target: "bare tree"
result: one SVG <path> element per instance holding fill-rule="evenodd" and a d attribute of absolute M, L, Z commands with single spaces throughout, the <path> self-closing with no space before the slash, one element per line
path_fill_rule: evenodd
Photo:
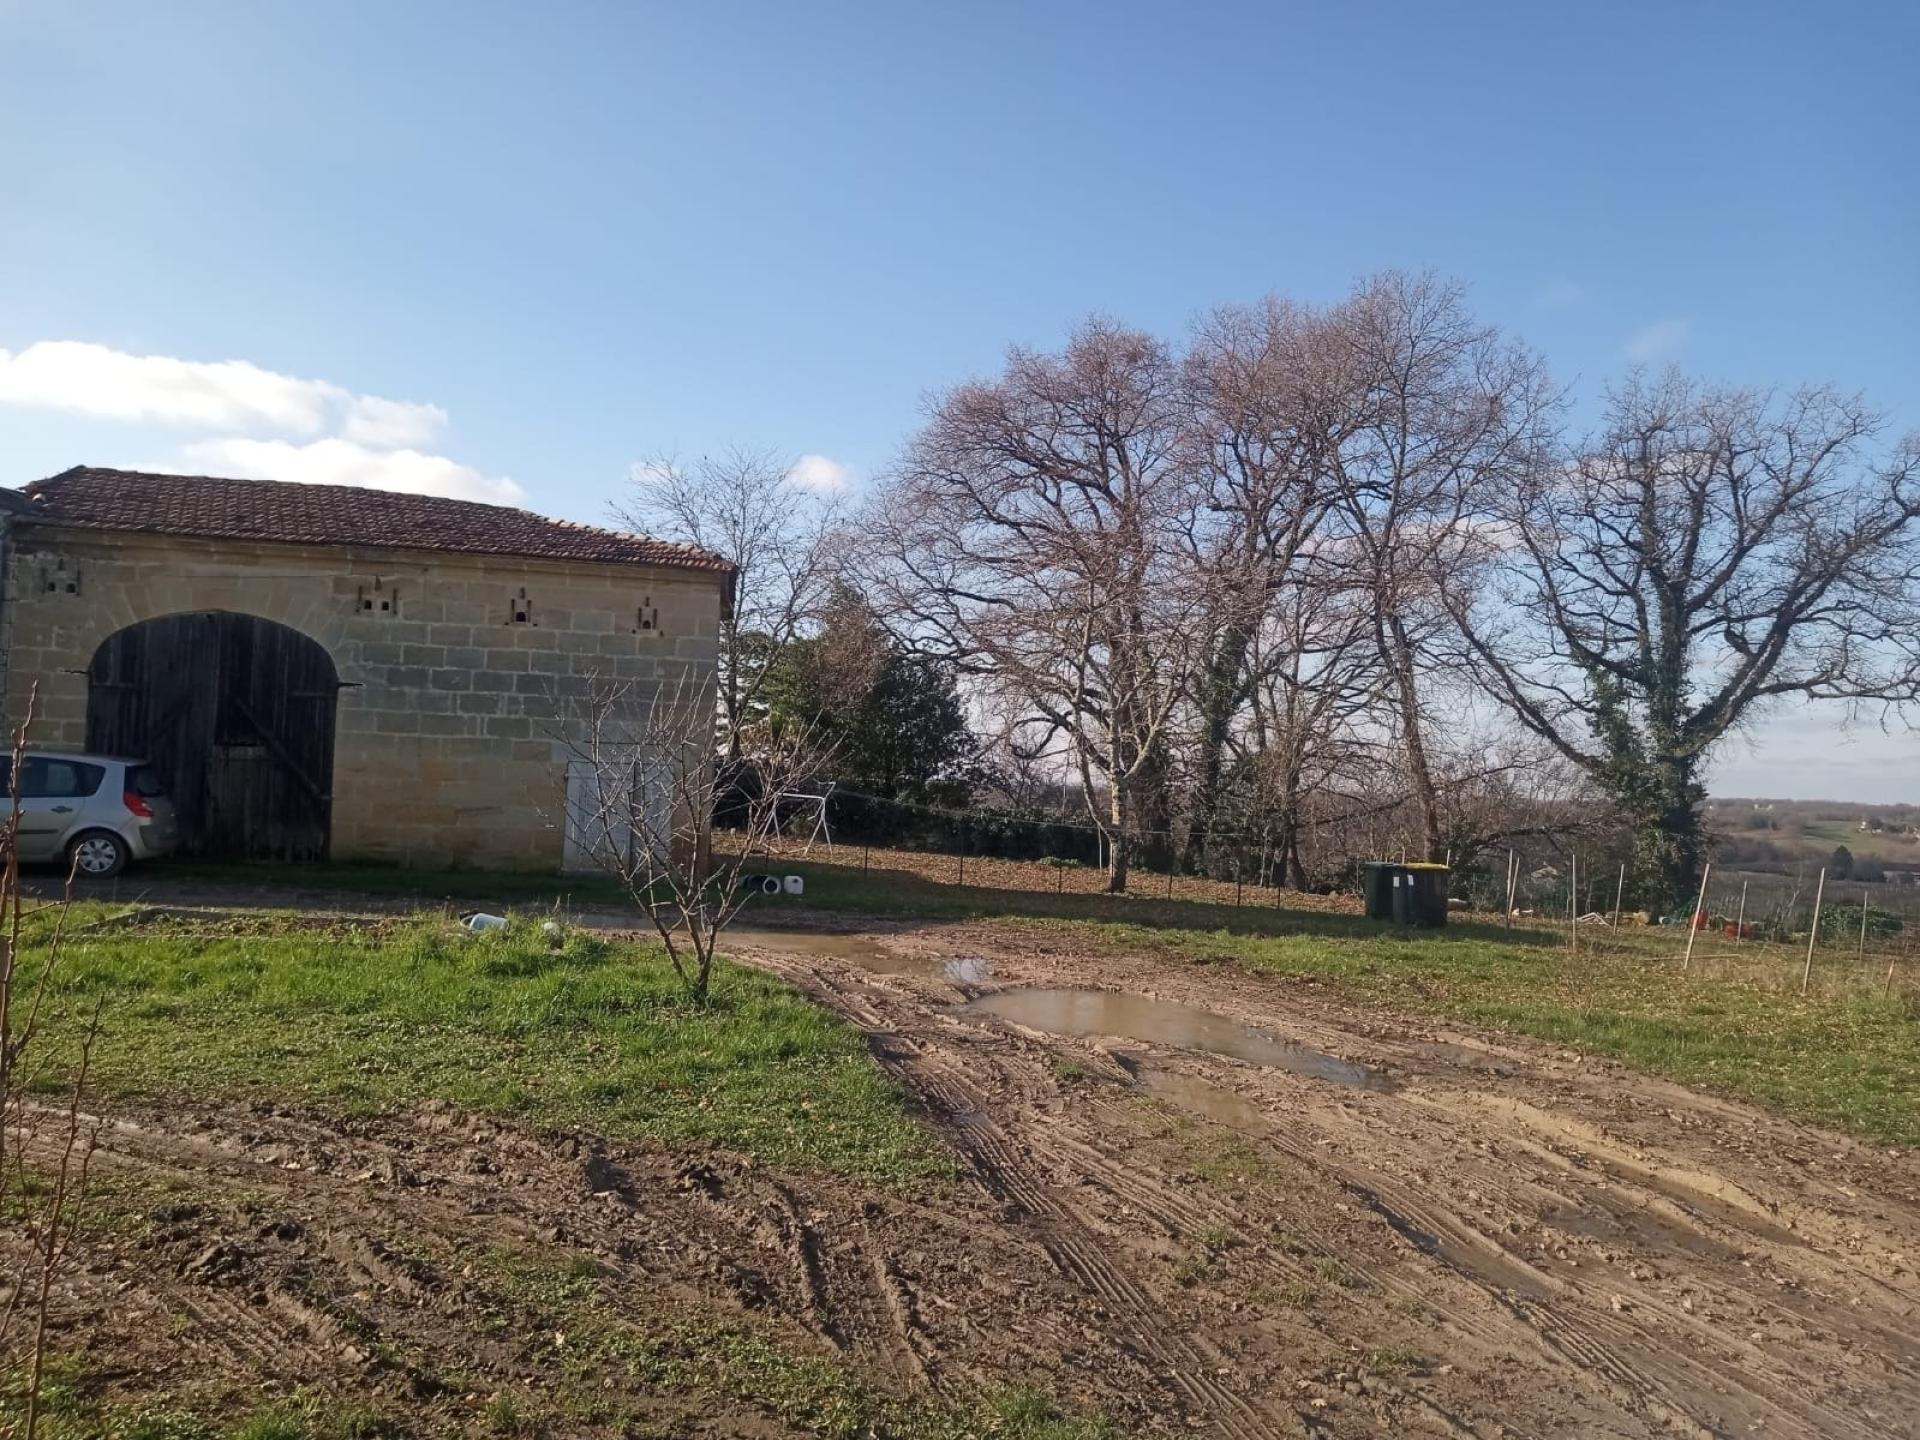
<path fill-rule="evenodd" d="M 719 935 L 748 898 L 740 879 L 753 851 L 777 834 L 781 808 L 818 774 L 825 758 L 804 724 L 756 730 L 748 765 L 720 766 L 712 755 L 713 694 L 704 679 L 690 673 L 657 693 L 649 684 L 592 679 L 559 731 L 572 757 L 567 822 L 576 865 L 583 859 L 614 878 L 652 924 L 691 1000 L 705 1001 Z M 716 806 L 730 804 L 738 821 L 737 845 L 717 853 L 712 842 Z"/>
<path fill-rule="evenodd" d="M 1304 890 L 1310 882 L 1301 845 L 1313 796 L 1352 779 L 1361 764 L 1377 764 L 1378 745 L 1368 738 L 1366 721 L 1378 702 L 1380 672 L 1373 627 L 1361 592 L 1339 584 L 1335 575 L 1314 573 L 1275 596 L 1250 650 L 1251 705 L 1240 743 L 1243 767 L 1257 782 L 1233 823 L 1244 830 L 1251 821 L 1271 848 L 1276 884 Z"/>
<path fill-rule="evenodd" d="M 1164 344 L 1147 335 L 1098 320 L 1082 325 L 1059 355 L 1014 350 L 1000 379 L 960 386 L 938 397 L 891 485 L 869 517 L 875 543 L 869 577 L 880 606 L 917 643 L 1022 700 L 1029 729 L 1068 737 L 1091 815 L 1110 843 L 1109 888 L 1124 890 L 1149 782 L 1164 761 L 1167 724 L 1195 662 L 1204 614 L 1180 538 L 1192 530 L 1200 492 L 1180 460 L 1179 372 Z"/>
<path fill-rule="evenodd" d="M 1901 708 L 1920 695 L 1920 436 L 1874 459 L 1868 451 L 1883 422 L 1857 399 L 1816 388 L 1789 394 L 1705 389 L 1671 372 L 1657 383 L 1637 377 L 1612 394 L 1603 430 L 1561 463 L 1536 468 L 1505 505 L 1500 586 L 1480 599 L 1455 591 L 1448 597 L 1479 673 L 1520 722 L 1580 768 L 1630 815 L 1636 831 L 1636 861 L 1646 898 L 1657 907 L 1680 904 L 1693 894 L 1703 856 L 1701 766 L 1727 736 L 1783 696 Z"/>
<path fill-rule="evenodd" d="M 1374 278 L 1341 307 L 1341 326 L 1354 364 L 1365 376 L 1364 414 L 1334 461 L 1336 533 L 1344 544 L 1344 559 L 1366 589 L 1395 725 L 1394 739 L 1418 819 L 1421 847 L 1430 860 L 1444 853 L 1437 779 L 1431 757 L 1424 680 L 1429 667 L 1428 642 L 1446 620 L 1440 590 L 1466 591 L 1471 562 L 1483 552 L 1481 532 L 1498 498 L 1536 468 L 1553 402 L 1537 358 L 1469 317 L 1459 288 L 1431 277 L 1388 273 Z"/>
<path fill-rule="evenodd" d="M 1225 762 L 1236 721 L 1252 699 L 1256 676 L 1248 661 L 1272 606 L 1294 603 L 1332 498 L 1333 461 L 1363 418 L 1362 372 L 1350 347 L 1340 343 L 1327 316 L 1272 297 L 1256 306 L 1222 308 L 1196 330 L 1184 362 L 1187 458 L 1206 488 L 1201 527 L 1192 538 L 1194 562 L 1215 610 L 1209 629 L 1210 645 L 1197 687 L 1193 787 L 1187 856 L 1189 868 L 1200 868 L 1215 826 Z M 1283 760 L 1278 775 L 1293 775 L 1297 767 Z M 1293 657 L 1308 671 L 1312 662 Z"/>
<path fill-rule="evenodd" d="M 718 665 L 719 725 L 724 752 L 732 759 L 740 756 L 744 733 L 758 713 L 767 670 L 815 614 L 827 594 L 835 572 L 835 546 L 843 513 L 839 499 L 795 485 L 792 464 L 769 451 L 731 450 L 684 465 L 667 456 L 635 464 L 628 496 L 611 508 L 615 520 L 624 527 L 699 546 L 735 564 L 732 599 L 722 616 Z"/>

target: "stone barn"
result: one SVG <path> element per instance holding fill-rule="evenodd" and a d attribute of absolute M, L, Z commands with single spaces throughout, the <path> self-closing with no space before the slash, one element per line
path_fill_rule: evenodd
<path fill-rule="evenodd" d="M 558 870 L 568 857 L 569 706 L 594 676 L 640 684 L 709 685 L 733 572 L 719 557 L 679 544 L 551 519 L 513 508 L 355 488 L 77 468 L 9 493 L 0 514 L 6 533 L 0 643 L 8 727 L 18 724 L 37 690 L 32 744 L 145 758 L 155 765 L 180 811 L 183 852 L 229 859 L 377 859 L 413 864 Z"/>

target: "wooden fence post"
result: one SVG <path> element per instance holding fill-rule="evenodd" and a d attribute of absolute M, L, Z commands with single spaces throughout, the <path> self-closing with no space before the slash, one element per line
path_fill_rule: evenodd
<path fill-rule="evenodd" d="M 1578 917 L 1579 913 L 1578 886 L 1579 879 L 1577 850 L 1572 854 L 1571 861 L 1569 907 L 1570 913 L 1570 948 L 1577 959 L 1578 953 Z"/>
<path fill-rule="evenodd" d="M 1865 952 L 1868 923 L 1868 905 L 1869 887 L 1863 884 L 1860 927 L 1858 941 L 1857 958 L 1863 961 Z"/>
<path fill-rule="evenodd" d="M 1824 887 L 1825 867 L 1819 873 L 1816 891 L 1816 895 L 1803 974 L 1801 992 L 1804 996 L 1808 991 L 1811 969 L 1818 930 Z"/>
<path fill-rule="evenodd" d="M 1510 848 L 1507 862 L 1505 924 L 1507 930 L 1511 931 L 1515 896 L 1515 887 L 1517 879 L 1517 865 L 1515 851 Z"/>
<path fill-rule="evenodd" d="M 1749 880 L 1743 880 L 1736 922 L 1735 939 L 1737 944 L 1744 940 L 1744 916 L 1748 895 Z"/>
<path fill-rule="evenodd" d="M 1621 922 L 1621 916 L 1626 865 L 1622 862 L 1619 869 L 1616 887 L 1616 901 L 1613 910 L 1613 927 L 1617 935 Z"/>
<path fill-rule="evenodd" d="M 1699 893 L 1694 910 L 1690 914 L 1688 920 L 1688 941 L 1683 962 L 1683 974 L 1690 970 L 1690 960 L 1704 907 L 1704 900 L 1711 871 L 1711 863 L 1704 867 Z"/>

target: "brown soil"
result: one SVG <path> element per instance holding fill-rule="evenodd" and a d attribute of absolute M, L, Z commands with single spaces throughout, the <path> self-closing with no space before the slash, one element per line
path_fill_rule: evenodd
<path fill-rule="evenodd" d="M 404 1115 L 352 1121 L 267 1104 L 116 1116 L 101 1137 L 106 1177 L 179 1187 L 141 1226 L 89 1240 L 61 1322 L 125 1394 L 223 1395 L 235 1407 L 302 1380 L 406 1414 L 417 1433 L 485 1432 L 484 1403 L 501 1388 L 561 1402 L 560 1375 L 605 1393 L 603 1416 L 578 1412 L 556 1434 L 805 1434 L 804 1422 L 733 1401 L 665 1394 L 630 1368 L 574 1366 L 538 1299 L 500 1287 L 488 1262 L 504 1245 L 583 1260 L 638 1328 L 695 1311 L 846 1363 L 881 1386 L 968 1395 L 987 1382 L 1033 1383 L 1139 1431 L 1256 1438 L 1292 1434 L 1920 1436 L 1920 1170 L 1910 1152 L 1879 1149 L 1546 1047 L 1352 1011 L 1305 984 L 1050 947 L 1032 932 L 974 925 L 872 931 L 842 959 L 833 941 L 758 934 L 749 953 L 852 1021 L 963 1159 L 963 1178 L 905 1195 L 818 1176 L 774 1173 L 738 1157 L 612 1145 L 590 1135 L 535 1136 L 429 1102 Z M 1116 989 L 1198 1007 L 1374 1072 L 1369 1085 L 1134 1041 L 1044 1036 L 959 1003 L 1009 985 Z"/>

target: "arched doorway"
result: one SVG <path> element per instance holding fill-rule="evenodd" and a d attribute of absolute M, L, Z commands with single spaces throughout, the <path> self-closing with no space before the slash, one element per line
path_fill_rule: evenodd
<path fill-rule="evenodd" d="M 156 768 L 177 808 L 182 853 L 230 859 L 324 860 L 328 851 L 338 675 L 326 648 L 294 629 L 262 618 L 225 611 L 173 615 L 131 625 L 107 638 L 93 655 L 88 674 L 87 747 L 92 752 L 144 758 Z"/>

